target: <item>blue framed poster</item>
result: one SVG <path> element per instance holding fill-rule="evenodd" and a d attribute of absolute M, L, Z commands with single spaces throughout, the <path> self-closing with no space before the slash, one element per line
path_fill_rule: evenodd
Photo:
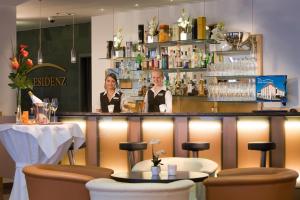
<path fill-rule="evenodd" d="M 260 76 L 256 77 L 256 100 L 259 102 L 279 102 L 286 103 L 287 101 L 287 88 L 286 90 L 287 76 L 285 75 L 272 75 L 268 76 Z"/>

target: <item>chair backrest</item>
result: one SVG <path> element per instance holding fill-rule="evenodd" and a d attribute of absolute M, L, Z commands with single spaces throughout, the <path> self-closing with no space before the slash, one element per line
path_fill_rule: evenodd
<path fill-rule="evenodd" d="M 229 199 L 232 200 L 254 200 L 252 199 L 261 200 L 293 200 L 296 182 L 297 176 L 298 178 L 298 173 L 292 170 L 283 168 L 243 168 L 238 169 L 234 169 L 224 170 L 219 173 L 217 178 L 208 178 L 203 182 L 206 187 L 206 196 L 207 200 Z"/>
<path fill-rule="evenodd" d="M 111 179 L 96 179 L 89 181 L 86 185 L 90 193 L 91 200 L 142 200 L 140 199 L 147 200 L 164 200 L 168 199 L 177 200 L 189 200 L 190 190 L 194 185 L 193 181 L 187 180 L 183 180 L 177 181 L 170 183 L 127 183 L 117 182 Z"/>
<path fill-rule="evenodd" d="M 203 172 L 208 174 L 211 176 L 213 176 L 218 167 L 217 163 L 211 160 L 202 158 L 193 158 L 173 157 L 167 157 L 162 159 L 161 163 L 164 164 L 160 167 L 162 171 L 167 171 L 167 165 L 170 164 L 176 164 L 177 166 L 177 171 L 188 171 Z M 139 162 L 133 166 L 132 171 L 151 171 L 151 168 L 152 164 L 151 160 L 146 160 Z"/>
<path fill-rule="evenodd" d="M 30 200 L 64 200 L 68 199 L 77 200 L 88 200 L 90 199 L 88 191 L 85 187 L 85 184 L 89 181 L 96 178 L 109 178 L 113 171 L 114 170 L 103 168 L 82 166 L 78 166 L 46 165 L 31 165 L 33 166 L 28 166 L 23 169 L 25 175 L 27 186 L 28 194 Z"/>

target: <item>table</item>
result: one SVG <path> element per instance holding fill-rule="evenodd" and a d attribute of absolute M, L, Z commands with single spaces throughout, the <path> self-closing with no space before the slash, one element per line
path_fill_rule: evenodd
<path fill-rule="evenodd" d="M 135 183 L 167 183 L 179 180 L 184 180 L 186 179 L 191 180 L 195 182 L 201 182 L 208 177 L 208 174 L 200 172 L 184 171 L 177 171 L 175 176 L 168 176 L 168 172 L 167 171 L 163 171 L 157 176 L 152 176 L 152 172 L 120 172 L 112 174 L 111 177 L 113 179 L 120 182 Z"/>
<path fill-rule="evenodd" d="M 54 123 L 56 124 L 40 125 L 27 125 L 5 124 L 0 124 L 0 140 L 7 151 L 16 164 L 16 169 L 12 191 L 9 200 L 28 200 L 28 196 L 25 177 L 22 171 L 23 167 L 28 165 L 40 163 L 49 164 L 57 164 L 61 159 L 63 155 L 67 152 L 70 145 L 74 140 L 74 148 L 76 149 L 85 142 L 85 137 L 78 124 L 72 123 Z"/>

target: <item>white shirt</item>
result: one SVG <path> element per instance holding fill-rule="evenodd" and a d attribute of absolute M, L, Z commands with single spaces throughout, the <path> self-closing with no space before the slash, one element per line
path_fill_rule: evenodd
<path fill-rule="evenodd" d="M 172 111 L 172 95 L 170 91 L 165 88 L 167 87 L 161 87 L 161 89 L 156 91 L 155 92 L 154 87 L 152 87 L 151 90 L 153 91 L 154 95 L 154 97 L 161 91 L 163 90 L 166 91 L 165 96 L 166 112 L 169 113 L 173 112 Z M 148 90 L 147 92 L 144 99 L 144 112 L 148 112 Z"/>
<path fill-rule="evenodd" d="M 121 112 L 126 111 L 128 110 L 125 108 L 124 107 L 125 101 L 126 99 L 124 93 L 122 93 L 121 98 L 120 106 L 121 110 Z M 120 92 L 121 91 L 115 90 L 114 95 L 113 93 L 112 99 L 117 95 L 115 94 L 120 94 Z M 106 89 L 104 92 L 104 95 L 108 94 L 107 93 Z M 101 108 L 101 99 L 100 101 L 100 110 Z M 108 100 L 111 101 L 111 99 Z"/>

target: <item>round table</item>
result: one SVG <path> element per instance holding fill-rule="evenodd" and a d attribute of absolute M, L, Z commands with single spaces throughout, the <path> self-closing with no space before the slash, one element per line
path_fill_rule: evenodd
<path fill-rule="evenodd" d="M 111 177 L 113 179 L 120 182 L 135 183 L 167 183 L 180 180 L 191 180 L 195 182 L 201 182 L 208 177 L 208 174 L 199 172 L 185 171 L 177 171 L 175 176 L 168 176 L 168 172 L 167 171 L 163 171 L 158 175 L 153 177 L 151 172 L 120 172 L 112 174 Z"/>

